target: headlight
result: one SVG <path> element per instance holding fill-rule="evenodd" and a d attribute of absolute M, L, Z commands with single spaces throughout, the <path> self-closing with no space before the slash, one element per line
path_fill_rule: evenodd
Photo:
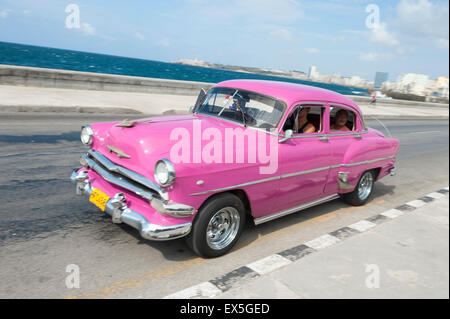
<path fill-rule="evenodd" d="M 175 170 L 173 164 L 167 159 L 161 159 L 156 163 L 154 171 L 154 176 L 156 181 L 162 186 L 167 186 L 172 185 L 175 179 Z"/>
<path fill-rule="evenodd" d="M 85 145 L 91 145 L 92 143 L 94 133 L 92 128 L 88 125 L 86 125 L 82 127 L 81 134 L 80 139 L 81 137 L 81 142 Z"/>

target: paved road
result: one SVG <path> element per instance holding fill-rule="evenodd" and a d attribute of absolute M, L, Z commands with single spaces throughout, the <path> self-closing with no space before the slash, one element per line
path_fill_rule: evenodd
<path fill-rule="evenodd" d="M 79 156 L 84 150 L 79 141 L 79 128 L 84 123 L 121 119 L 125 115 L 113 116 L 85 114 L 3 114 L 0 118 L 0 197 L 2 206 L 0 210 L 0 298 L 64 297 L 144 297 L 157 298 L 210 279 L 246 264 L 344 226 L 381 212 L 426 194 L 449 184 L 449 147 L 448 120 L 382 120 L 393 136 L 400 139 L 401 145 L 397 164 L 399 168 L 397 177 L 388 177 L 377 183 L 373 199 L 364 207 L 350 207 L 338 200 L 258 226 L 248 223 L 244 233 L 234 250 L 222 258 L 206 260 L 195 256 L 186 246 L 183 240 L 167 242 L 152 242 L 141 240 L 135 230 L 125 225 L 115 225 L 85 199 L 81 200 L 74 193 L 74 186 L 68 178 L 72 168 L 78 166 Z M 66 266 L 73 263 L 80 267 L 81 281 L 79 289 L 68 289 L 65 284 Z M 369 121 L 369 126 L 382 129 L 377 121 Z"/>

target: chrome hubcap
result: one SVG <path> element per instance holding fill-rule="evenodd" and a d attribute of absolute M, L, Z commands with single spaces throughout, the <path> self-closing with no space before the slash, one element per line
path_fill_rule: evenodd
<path fill-rule="evenodd" d="M 362 177 L 360 182 L 359 184 L 358 193 L 358 197 L 362 200 L 364 201 L 370 194 L 372 190 L 373 184 L 373 177 L 371 173 L 370 172 L 366 172 Z"/>
<path fill-rule="evenodd" d="M 240 221 L 240 217 L 239 213 L 236 208 L 230 207 L 225 207 L 220 210 L 213 215 L 208 224 L 206 232 L 207 243 L 209 247 L 215 250 L 219 250 L 224 248 L 228 246 L 234 239 L 238 233 Z"/>

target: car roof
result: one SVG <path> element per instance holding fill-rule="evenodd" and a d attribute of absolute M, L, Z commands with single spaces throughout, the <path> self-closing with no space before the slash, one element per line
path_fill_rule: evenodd
<path fill-rule="evenodd" d="M 361 114 L 361 111 L 356 103 L 343 95 L 333 91 L 307 85 L 298 84 L 290 82 L 259 80 L 228 80 L 216 84 L 214 87 L 227 87 L 251 91 L 273 97 L 284 101 L 289 107 L 294 103 L 303 101 L 307 102 L 322 101 L 346 105 L 353 107 L 357 112 Z"/>

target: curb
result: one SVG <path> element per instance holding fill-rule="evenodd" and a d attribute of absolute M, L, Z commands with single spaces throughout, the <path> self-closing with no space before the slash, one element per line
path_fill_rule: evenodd
<path fill-rule="evenodd" d="M 68 113 L 83 113 L 90 114 L 94 113 L 101 114 L 145 114 L 140 111 L 130 108 L 106 107 L 82 106 L 54 106 L 32 105 L 22 105 L 10 106 L 0 105 L 0 113 Z M 172 115 L 187 114 L 189 113 L 188 109 L 184 110 L 174 109 L 167 109 L 158 115 Z"/>
<path fill-rule="evenodd" d="M 365 114 L 364 119 L 366 122 L 372 120 L 378 119 L 379 120 L 387 120 L 391 119 L 393 120 L 397 119 L 406 120 L 419 120 L 423 119 L 432 120 L 438 120 L 449 119 L 450 115 L 443 116 L 429 115 L 431 116 L 425 115 L 421 116 L 403 115 L 366 115 Z"/>
<path fill-rule="evenodd" d="M 306 256 L 331 246 L 353 236 L 364 232 L 375 227 L 380 224 L 398 217 L 412 211 L 438 199 L 445 197 L 449 192 L 449 186 L 436 191 L 394 208 L 331 232 L 294 247 L 282 251 L 233 270 L 225 274 L 210 280 L 163 297 L 163 299 L 183 299 L 206 298 L 215 297 L 233 288 L 240 286 L 247 281 L 281 268 Z"/>
<path fill-rule="evenodd" d="M 54 106 L 32 105 L 22 105 L 10 106 L 0 105 L 0 113 L 20 113 L 25 112 L 54 113 L 97 113 L 106 114 L 142 114 L 142 112 L 129 108 L 104 107 L 84 106 Z"/>

